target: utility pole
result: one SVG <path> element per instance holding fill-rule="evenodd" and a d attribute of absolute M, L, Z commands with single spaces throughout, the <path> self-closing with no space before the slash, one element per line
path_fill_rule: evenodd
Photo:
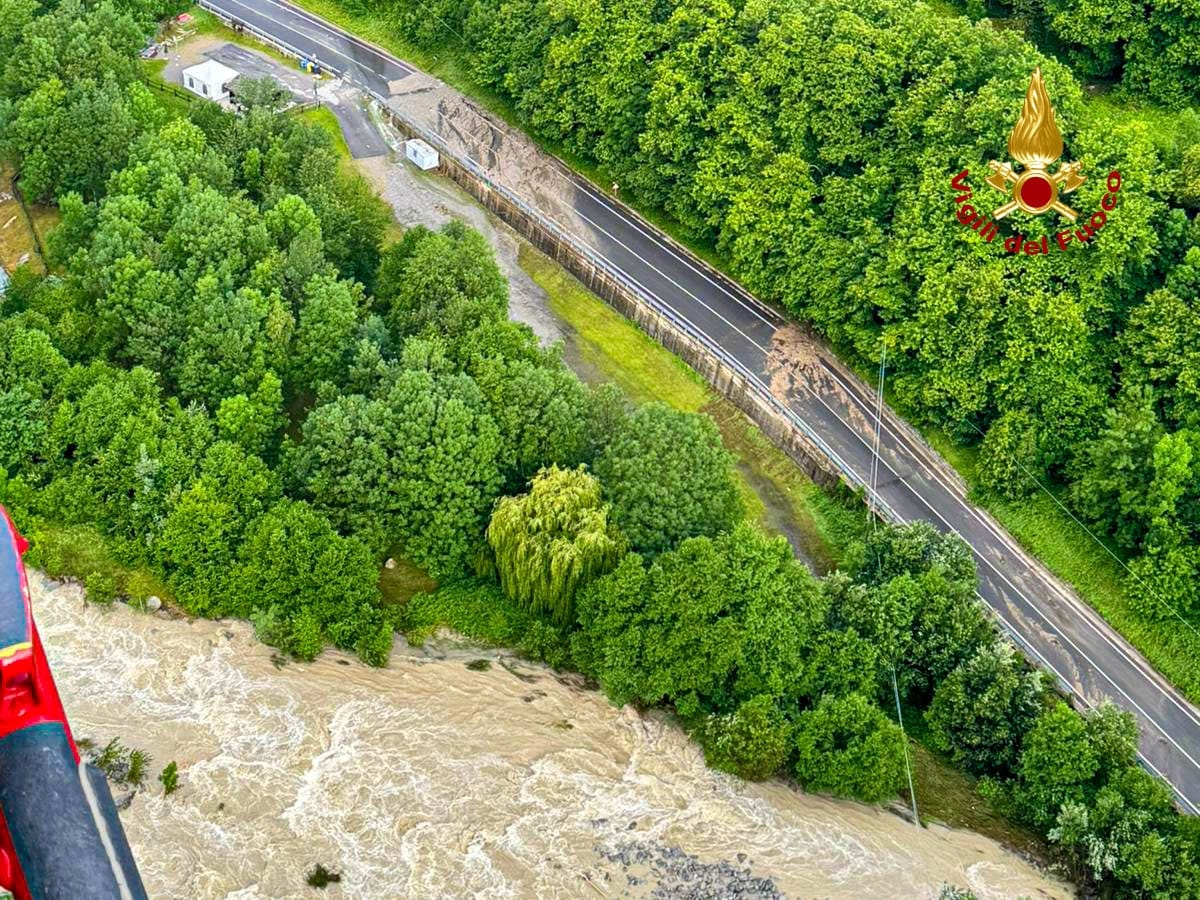
<path fill-rule="evenodd" d="M 907 745 L 907 738 L 902 715 L 895 666 L 892 665 L 892 677 L 894 694 L 898 719 L 902 734 L 902 744 L 911 800 L 914 824 L 920 826 L 914 785 L 912 773 L 912 768 Z"/>

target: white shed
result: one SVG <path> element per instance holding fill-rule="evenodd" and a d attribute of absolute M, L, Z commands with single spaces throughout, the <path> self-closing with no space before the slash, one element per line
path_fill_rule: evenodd
<path fill-rule="evenodd" d="M 418 139 L 411 139 L 406 142 L 406 158 L 411 161 L 419 168 L 423 170 L 429 170 L 436 169 L 439 164 L 439 153 L 425 141 Z"/>
<path fill-rule="evenodd" d="M 187 68 L 182 72 L 183 86 L 194 93 L 207 99 L 218 101 L 225 99 L 229 96 L 229 84 L 239 75 L 237 71 L 215 60 L 207 60 L 204 62 Z"/>

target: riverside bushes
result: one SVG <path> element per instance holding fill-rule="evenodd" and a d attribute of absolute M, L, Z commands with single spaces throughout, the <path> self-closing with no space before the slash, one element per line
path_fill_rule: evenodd
<path fill-rule="evenodd" d="M 202 105 L 192 120 L 143 120 L 119 159 L 86 159 L 87 172 L 38 156 L 39 175 L 58 195 L 63 218 L 53 242 L 61 273 L 48 279 L 16 278 L 0 310 L 0 408 L 22 413 L 4 420 L 2 499 L 36 540 L 42 526 L 99 535 L 120 562 L 160 573 L 189 612 L 252 617 L 262 638 L 307 659 L 329 642 L 382 665 L 397 623 L 418 639 L 442 624 L 591 675 L 615 703 L 671 704 L 716 766 L 751 778 L 784 772 L 809 788 L 876 801 L 896 795 L 903 780 L 903 738 L 887 714 L 892 686 L 925 714 L 938 746 L 985 779 L 985 789 L 1056 842 L 1079 874 L 1117 892 L 1195 897 L 1197 829 L 1173 813 L 1167 789 L 1134 766 L 1136 734 L 1129 719 L 1106 708 L 1084 719 L 1062 705 L 992 632 L 974 595 L 975 571 L 966 546 L 923 525 L 874 530 L 848 570 L 816 581 L 786 545 L 742 522 L 729 461 L 709 421 L 652 405 L 631 413 L 582 385 L 527 329 L 505 320 L 506 285 L 480 238 L 460 226 L 411 232 L 381 251 L 382 213 L 358 183 L 341 176 L 325 137 L 265 108 L 234 118 Z M 823 194 L 768 193 L 784 236 L 794 215 L 812 238 L 844 216 L 887 205 L 887 169 L 854 172 L 854 153 L 876 136 L 851 133 L 865 102 L 882 123 L 886 104 L 866 83 L 839 115 L 837 104 L 799 106 L 829 175 L 798 157 L 772 160 L 771 177 L 824 178 Z M 377 562 L 393 544 L 438 575 L 444 586 L 395 610 L 379 604 Z M 751 245 L 755 190 L 739 177 L 736 146 L 697 182 L 718 188 L 699 210 L 714 229 L 724 202 Z M 793 262 L 804 279 L 825 272 L 813 302 L 862 305 L 852 286 L 829 282 L 856 268 L 838 254 L 884 252 L 870 232 L 859 243 Z M 1180 498 L 1188 446 L 1139 424 L 1130 443 L 1141 454 L 1152 441 L 1160 494 Z M 4 76 L 5 113 L 25 116 L 65 99 L 38 98 L 10 65 Z M 687 199 L 690 151 L 648 141 L 679 201 Z M 679 17 L 671 28 L 722 50 L 714 56 L 749 65 L 724 23 L 706 31 Z M 641 68 L 609 68 L 605 96 L 636 98 Z M 81 13 L 97 34 L 126 23 L 104 6 Z M 788 29 L 762 28 L 763 37 L 793 62 Z M 888 128 L 918 128 L 916 86 L 912 111 Z M 816 24 L 838 30 L 828 6 L 816 5 Z M 527 33 L 538 40 L 560 20 L 551 15 Z M 841 73 L 846 79 L 869 77 L 858 62 Z"/>
<path fill-rule="evenodd" d="M 850 570 L 815 580 L 794 557 L 783 538 L 768 539 L 746 524 L 716 537 L 691 537 L 650 560 L 629 552 L 614 569 L 578 589 L 575 623 L 555 629 L 550 620 L 502 618 L 524 634 L 536 626 L 570 640 L 570 664 L 595 678 L 614 703 L 671 704 L 702 747 L 710 765 L 743 777 L 791 776 L 808 789 L 876 802 L 896 796 L 905 781 L 904 736 L 889 716 L 894 690 L 925 716 L 934 745 L 981 780 L 981 791 L 1056 845 L 1076 878 L 1119 896 L 1197 897 L 1200 881 L 1196 820 L 1177 815 L 1167 788 L 1136 763 L 1137 732 L 1132 717 L 1107 703 L 1083 716 L 1066 706 L 1012 646 L 998 638 L 975 595 L 976 570 L 965 544 L 924 524 L 876 527 Z M 486 580 L 468 588 L 474 607 L 499 615 L 513 603 Z M 444 589 L 429 599 L 450 610 L 463 603 Z"/>

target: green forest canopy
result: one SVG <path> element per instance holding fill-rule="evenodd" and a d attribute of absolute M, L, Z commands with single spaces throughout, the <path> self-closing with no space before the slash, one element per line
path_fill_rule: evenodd
<path fill-rule="evenodd" d="M 1200 118 L 1195 111 L 1126 113 L 1081 79 L 1122 79 L 1121 98 L 1183 107 L 1200 93 L 1200 13 L 1176 3 L 1115 4 L 1078 0 L 964 4 L 973 19 L 894 0 L 706 0 L 664 3 L 614 0 L 600 4 L 538 0 L 438 0 L 432 8 L 338 0 L 348 8 L 388 21 L 407 38 L 467 55 L 477 77 L 504 96 L 534 132 L 601 166 L 642 204 L 664 210 L 699 241 L 714 246 L 745 285 L 816 326 L 853 359 L 877 361 L 885 346 L 896 397 L 919 421 L 941 427 L 964 443 L 981 443 L 980 487 L 998 497 L 1020 499 L 1047 482 L 1134 565 L 1129 594 L 1148 618 L 1166 616 L 1171 607 L 1200 622 L 1200 420 L 1197 416 L 1200 320 L 1194 309 L 1200 281 Z M 1007 254 L 957 223 L 949 178 L 967 168 L 980 191 L 987 160 L 1007 158 L 1006 141 L 1035 66 L 1044 71 L 1070 157 L 1089 177 L 1073 198 L 1080 210 L 1098 209 L 1108 171 L 1123 175 L 1119 204 L 1096 240 L 1041 259 Z M 1039 235 L 1052 226 L 1017 212 L 1005 227 Z"/>

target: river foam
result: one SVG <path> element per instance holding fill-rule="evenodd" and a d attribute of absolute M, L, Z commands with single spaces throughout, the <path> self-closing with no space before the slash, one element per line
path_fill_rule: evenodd
<path fill-rule="evenodd" d="M 538 666 L 497 658 L 485 672 L 466 669 L 465 660 L 485 653 L 428 658 L 399 644 L 389 669 L 373 670 L 340 653 L 328 652 L 314 663 L 277 666 L 246 623 L 177 620 L 88 604 L 75 586 L 59 587 L 31 572 L 35 612 L 75 732 L 103 743 L 113 737 L 151 752 L 153 774 L 172 759 L 179 763 L 181 788 L 169 798 L 155 785 L 137 794 L 122 818 L 152 898 L 266 900 L 323 896 L 304 885 L 304 874 L 317 862 L 343 874 L 323 895 L 330 898 L 524 898 L 652 896 L 654 873 L 638 885 L 610 854 L 629 844 L 684 852 L 708 863 L 742 858 L 755 877 L 770 878 L 788 897 L 927 898 L 945 881 L 970 888 L 981 898 L 1072 897 L 1071 890 L 980 835 L 937 827 L 919 829 L 877 808 L 801 794 L 781 783 L 748 784 L 705 768 L 701 752 L 665 716 L 612 708 L 602 696 Z"/>

